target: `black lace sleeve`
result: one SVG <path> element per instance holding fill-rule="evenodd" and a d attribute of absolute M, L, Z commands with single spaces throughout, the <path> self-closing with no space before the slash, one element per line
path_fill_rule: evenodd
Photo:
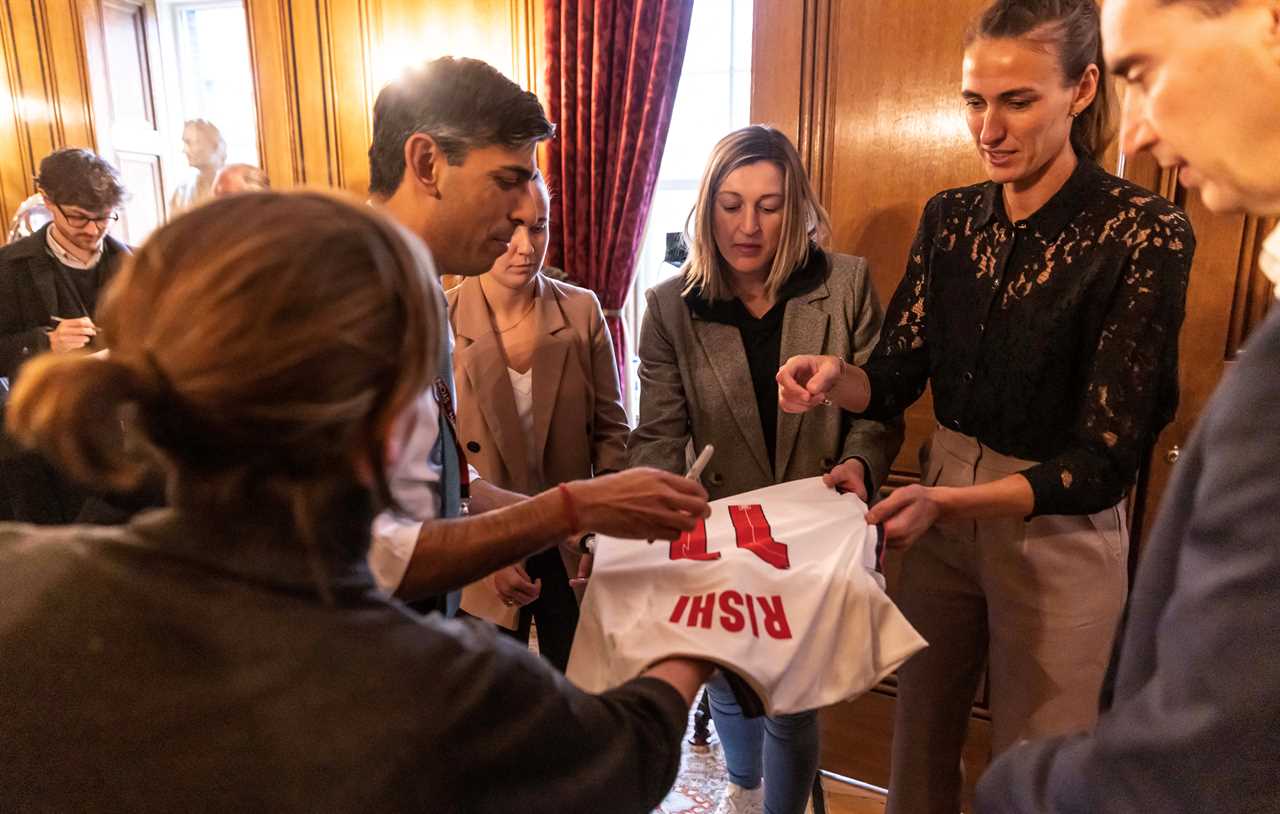
<path fill-rule="evenodd" d="M 1132 484 L 1135 472 L 1160 431 L 1171 421 L 1177 406 L 1178 335 L 1185 313 L 1185 301 L 1195 243 L 1191 228 L 1180 212 L 1163 215 L 1134 246 L 1103 323 L 1070 445 L 1054 457 L 1024 472 L 1035 494 L 1035 514 L 1091 514 L 1119 502 Z"/>
<path fill-rule="evenodd" d="M 929 280 L 929 262 L 932 246 L 932 237 L 936 232 L 939 198 L 935 197 L 926 205 L 910 251 L 905 274 L 888 305 L 879 341 L 864 369 L 871 383 L 871 401 L 861 417 L 878 421 L 888 421 L 900 415 L 923 394 L 930 376 L 930 351 L 927 341 L 926 298 Z"/>

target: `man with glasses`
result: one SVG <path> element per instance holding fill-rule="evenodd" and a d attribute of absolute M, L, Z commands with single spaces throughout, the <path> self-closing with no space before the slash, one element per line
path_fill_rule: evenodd
<path fill-rule="evenodd" d="M 126 194 L 116 170 L 100 157 L 84 149 L 69 148 L 53 152 L 41 162 L 36 183 L 54 220 L 28 237 L 0 249 L 0 375 L 11 384 L 25 361 L 42 353 L 88 353 L 105 348 L 92 319 L 99 295 L 128 249 L 108 234 Z M 38 523 L 65 523 L 75 520 L 85 497 L 35 454 L 15 452 L 6 441 L 0 451 L 0 501 L 10 501 L 12 519 Z"/>

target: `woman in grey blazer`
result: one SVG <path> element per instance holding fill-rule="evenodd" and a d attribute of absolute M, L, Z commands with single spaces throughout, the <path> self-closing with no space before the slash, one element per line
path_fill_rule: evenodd
<path fill-rule="evenodd" d="M 800 415 L 779 413 L 775 375 L 782 360 L 799 353 L 826 353 L 859 363 L 867 359 L 878 338 L 883 313 L 862 258 L 830 253 L 817 246 L 829 232 L 829 222 L 808 181 L 796 150 L 784 135 L 769 127 L 753 126 L 731 133 L 713 150 L 692 216 L 692 251 L 680 275 L 649 290 L 639 345 L 641 390 L 639 422 L 629 441 L 629 463 L 680 472 L 690 451 L 712 443 L 717 451 L 702 479 L 713 500 L 794 479 L 825 475 L 827 484 L 855 492 L 865 500 L 882 483 L 902 441 L 901 424 L 849 420 L 837 408 Z M 731 783 L 720 812 L 802 813 L 819 762 L 816 712 L 762 719 L 746 719 L 721 675 L 708 683 L 713 717 L 722 742 Z M 768 774 L 761 793 L 762 763 Z"/>

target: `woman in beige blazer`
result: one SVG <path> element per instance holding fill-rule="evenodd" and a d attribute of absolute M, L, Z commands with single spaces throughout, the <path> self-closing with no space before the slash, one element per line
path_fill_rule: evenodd
<path fill-rule="evenodd" d="M 717 145 L 706 169 L 692 220 L 692 251 L 681 275 L 650 289 L 639 344 L 641 389 L 639 423 L 630 438 L 629 463 L 679 472 L 686 464 L 686 449 L 714 445 L 716 451 L 702 478 L 711 498 L 720 498 L 790 480 L 825 475 L 827 483 L 867 497 L 884 481 L 902 440 L 901 423 L 852 421 L 835 408 L 799 416 L 778 411 L 776 375 L 781 362 L 806 347 L 856 362 L 867 359 L 878 338 L 883 314 L 862 258 L 829 253 L 817 246 L 829 231 L 828 217 L 813 193 L 795 149 L 781 132 L 755 125 L 730 134 Z M 719 811 L 801 814 L 818 767 L 818 726 L 815 712 L 746 720 L 726 682 L 719 675 L 708 683 L 712 712 L 721 740 L 731 784 Z"/>
<path fill-rule="evenodd" d="M 544 277 L 541 272 L 547 241 L 548 195 L 540 182 L 537 221 L 518 226 L 507 251 L 486 274 L 469 279 L 447 293 L 450 320 L 455 336 L 454 368 L 459 405 L 458 430 L 470 463 L 492 484 L 530 496 L 557 484 L 625 468 L 625 446 L 629 428 L 622 405 L 611 339 L 597 298 L 591 291 Z M 461 608 L 465 612 L 492 621 L 527 642 L 531 623 L 537 623 L 539 651 L 563 672 L 578 618 L 577 599 L 568 580 L 579 568 L 578 558 L 556 546 L 501 571 L 464 589 Z"/>

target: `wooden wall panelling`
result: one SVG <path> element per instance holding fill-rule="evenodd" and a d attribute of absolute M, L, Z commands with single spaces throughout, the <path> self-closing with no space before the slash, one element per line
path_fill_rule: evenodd
<path fill-rule="evenodd" d="M 1228 333 L 1226 356 L 1228 362 L 1233 361 L 1240 352 L 1251 333 L 1264 319 L 1275 301 L 1275 285 L 1261 271 L 1260 260 L 1262 243 L 1277 225 L 1277 218 L 1255 218 L 1247 219 L 1242 240 L 1237 281 Z"/>
<path fill-rule="evenodd" d="M 540 20 L 539 13 L 532 0 L 465 0 L 422 2 L 415 0 L 380 0 L 381 14 L 377 52 L 374 56 L 376 85 L 392 80 L 403 68 L 445 55 L 473 57 L 485 60 L 516 81 L 524 83 L 530 65 L 516 65 L 526 48 L 527 34 L 520 28 L 524 24 L 534 24 Z"/>
<path fill-rule="evenodd" d="M 825 140 L 826 87 L 829 64 L 827 56 L 832 0 L 803 0 L 799 2 L 781 2 L 777 0 L 756 0 L 754 7 L 751 122 L 771 125 L 784 132 L 796 145 L 816 184 L 820 181 Z"/>
<path fill-rule="evenodd" d="M 3 82 L 0 86 L 0 228 L 7 232 L 8 225 L 20 204 L 29 194 L 33 170 L 25 122 L 20 117 L 22 99 L 17 47 L 14 41 L 14 29 L 11 22 L 12 10 L 7 2 L 0 11 L 0 55 L 3 59 Z"/>
<path fill-rule="evenodd" d="M 257 108 L 258 148 L 261 166 L 275 187 L 283 189 L 304 181 L 302 132 L 299 110 L 297 78 L 294 68 L 294 39 L 289 0 L 246 0 L 246 12 Z"/>
<path fill-rule="evenodd" d="M 770 125 L 782 131 L 797 145 L 801 140 L 801 108 L 805 104 L 802 82 L 807 63 L 801 55 L 805 40 L 805 12 L 810 0 L 788 3 L 781 0 L 756 0 L 752 11 L 754 16 L 750 114 L 751 122 Z"/>
<path fill-rule="evenodd" d="M 260 146 L 264 169 L 277 187 L 298 184 L 344 188 L 363 195 L 368 189 L 367 151 L 370 137 L 372 79 L 369 72 L 374 17 L 373 0 L 317 0 L 313 3 L 293 3 L 286 0 L 248 0 L 251 47 L 258 94 Z"/>
<path fill-rule="evenodd" d="M 511 78 L 523 87 L 532 91 L 542 99 L 545 108 L 546 98 L 545 78 L 542 74 L 543 52 L 545 45 L 545 4 L 540 0 L 509 0 L 512 47 L 511 59 L 513 72 Z"/>
<path fill-rule="evenodd" d="M 0 208 L 6 224 L 20 202 L 35 191 L 31 178 L 43 156 L 63 146 L 95 147 L 94 113 L 90 101 L 81 19 L 74 0 L 7 0 L 0 11 L 0 47 L 4 51 L 5 83 L 0 88 L 0 113 L 6 120 L 0 129 L 5 141 L 0 142 Z"/>

